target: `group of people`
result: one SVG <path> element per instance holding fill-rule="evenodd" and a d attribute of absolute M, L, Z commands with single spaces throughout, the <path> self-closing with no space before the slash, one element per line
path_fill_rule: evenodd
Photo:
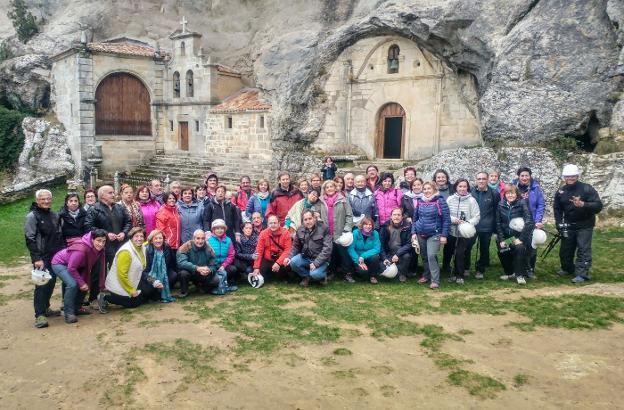
<path fill-rule="evenodd" d="M 529 168 L 519 168 L 516 179 L 505 184 L 497 171 L 476 173 L 474 185 L 462 177 L 451 183 L 448 173 L 441 169 L 434 172 L 431 180 L 422 180 L 413 167 L 406 167 L 398 184 L 392 173 L 380 173 L 376 165 L 369 165 L 365 175 L 344 174 L 336 177 L 337 168 L 329 157 L 319 173 L 293 183 L 289 172 L 280 172 L 274 190 L 265 178 L 258 181 L 254 190 L 249 177 L 242 177 L 237 191 L 230 193 L 214 173 L 208 174 L 204 185 L 185 187 L 174 181 L 165 193 L 159 179 L 135 188 L 125 184 L 120 187 L 116 203 L 114 188 L 107 185 L 84 192 L 84 206 L 78 193 L 69 192 L 59 213 L 51 211 L 52 193 L 47 190 L 39 190 L 25 221 L 25 237 L 35 272 L 49 271 L 51 279 L 34 287 L 35 327 L 48 327 L 47 317 L 62 314 L 49 306 L 57 276 L 62 280 L 63 312 L 66 323 L 77 323 L 77 316 L 88 314 L 90 302 L 102 313 L 107 313 L 109 304 L 132 308 L 150 301 L 171 302 L 188 295 L 191 283 L 198 292 L 221 295 L 235 291 L 246 281 L 258 288 L 267 280 L 297 278 L 302 287 L 314 282 L 324 285 L 337 276 L 352 284 L 357 278 L 375 284 L 383 279 L 405 282 L 412 277 L 436 290 L 440 285 L 442 272 L 448 275 L 448 281 L 461 284 L 470 277 L 472 248 L 478 246 L 474 279 L 483 279 L 490 262 L 490 243 L 493 235 L 504 273 L 500 278 L 524 284 L 534 276 L 538 245 L 544 243 L 543 220 L 546 207 L 542 190 Z M 561 275 L 574 274 L 573 282 L 579 283 L 589 279 L 592 231 L 602 204 L 595 188 L 579 181 L 579 169 L 573 165 L 565 165 L 562 176 L 565 181 L 554 197 L 554 217 L 562 239 L 560 251 Z M 443 246 L 441 265 L 437 256 Z M 420 276 L 417 260 L 423 262 Z"/>

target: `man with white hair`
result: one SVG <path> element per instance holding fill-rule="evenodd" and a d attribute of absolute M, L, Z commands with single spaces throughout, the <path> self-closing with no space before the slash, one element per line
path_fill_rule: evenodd
<path fill-rule="evenodd" d="M 34 292 L 35 327 L 43 328 L 48 326 L 47 317 L 60 315 L 60 311 L 50 309 L 50 301 L 56 282 L 56 277 L 51 267 L 51 260 L 55 253 L 63 247 L 63 243 L 58 214 L 51 210 L 52 194 L 49 190 L 42 189 L 35 192 L 35 201 L 25 219 L 24 227 L 25 239 L 34 269 L 48 270 L 52 278 L 44 285 L 36 285 Z"/>
<path fill-rule="evenodd" d="M 590 185 L 579 181 L 580 172 L 577 166 L 572 164 L 568 164 L 563 167 L 562 176 L 565 183 L 556 193 L 553 204 L 556 226 L 561 236 L 560 258 L 561 268 L 558 274 L 562 276 L 574 273 L 573 283 L 582 283 L 589 279 L 589 271 L 592 261 L 592 251 L 591 246 L 593 231 L 595 224 L 595 215 L 602 210 L 603 205 L 597 191 Z M 573 261 L 576 252 L 576 262 Z"/>
<path fill-rule="evenodd" d="M 201 229 L 196 229 L 193 234 L 192 240 L 187 241 L 178 248 L 176 256 L 178 269 L 181 279 L 181 294 L 178 296 L 182 298 L 188 296 L 188 282 L 190 278 L 195 283 L 196 287 L 200 288 L 206 293 L 219 285 L 219 278 L 216 273 L 218 268 L 214 250 L 207 244 L 205 232 Z"/>
<path fill-rule="evenodd" d="M 149 184 L 148 188 L 150 192 L 150 196 L 160 203 L 160 204 L 164 204 L 164 200 L 163 196 L 164 194 L 161 182 L 159 179 L 152 179 Z"/>

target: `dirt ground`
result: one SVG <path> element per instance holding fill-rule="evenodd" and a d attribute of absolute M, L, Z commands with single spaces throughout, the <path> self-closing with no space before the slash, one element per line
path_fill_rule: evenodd
<path fill-rule="evenodd" d="M 579 331 L 540 328 L 530 333 L 505 324 L 515 319 L 513 314 L 501 316 L 477 315 L 421 315 L 409 319 L 420 324 L 436 324 L 448 331 L 471 330 L 462 341 L 446 341 L 443 349 L 455 357 L 474 361 L 465 368 L 500 380 L 507 388 L 491 400 L 474 397 L 465 389 L 449 385 L 448 372 L 438 368 L 419 344 L 423 336 L 376 339 L 365 334 L 341 339 L 336 343 L 295 345 L 265 357 L 257 355 L 242 362 L 225 354 L 217 357 L 218 368 L 225 369 L 222 378 L 192 379 L 182 367 L 152 355 L 126 356 L 133 348 L 156 342 L 171 342 L 180 337 L 203 346 L 215 346 L 226 349 L 235 343 L 235 335 L 208 321 L 200 321 L 176 303 L 138 313 L 127 313 L 117 309 L 106 315 L 81 316 L 77 325 L 66 325 L 60 317 L 51 319 L 49 329 L 33 328 L 31 286 L 24 267 L 0 269 L 0 276 L 19 276 L 2 282 L 1 294 L 14 296 L 0 308 L 0 409 L 82 409 L 123 407 L 119 403 L 106 398 L 122 390 L 129 363 L 138 366 L 144 375 L 135 384 L 128 407 L 135 408 L 300 409 L 410 409 L 414 408 L 545 409 L 624 409 L 624 343 L 624 325 L 616 324 L 609 330 Z M 547 288 L 530 292 L 548 295 L 564 292 L 577 292 L 624 296 L 624 286 L 599 284 L 578 289 Z M 515 375 L 525 375 L 526 382 L 518 386 L 514 380 Z M 337 348 L 348 349 L 352 354 L 335 355 Z M 52 307 L 60 307 L 58 287 Z M 528 291 L 522 290 L 509 297 L 521 296 Z"/>

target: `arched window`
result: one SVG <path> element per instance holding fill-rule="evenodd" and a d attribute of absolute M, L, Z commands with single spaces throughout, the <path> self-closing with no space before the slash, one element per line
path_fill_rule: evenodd
<path fill-rule="evenodd" d="M 186 96 L 189 97 L 193 97 L 194 95 L 194 87 L 193 72 L 189 69 L 186 74 Z"/>
<path fill-rule="evenodd" d="M 180 45 L 180 54 L 181 56 L 185 56 L 185 43 L 183 40 Z"/>
<path fill-rule="evenodd" d="M 391 45 L 388 51 L 388 56 L 387 60 L 388 68 L 387 70 L 388 74 L 398 73 L 399 69 L 399 56 L 400 50 L 398 45 Z"/>
<path fill-rule="evenodd" d="M 173 94 L 174 98 L 179 98 L 180 96 L 180 75 L 176 70 L 173 75 Z"/>

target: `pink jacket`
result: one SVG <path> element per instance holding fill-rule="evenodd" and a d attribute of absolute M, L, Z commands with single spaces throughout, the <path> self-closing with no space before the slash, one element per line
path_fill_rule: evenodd
<path fill-rule="evenodd" d="M 382 188 L 375 191 L 375 197 L 378 213 L 378 218 L 379 226 L 383 225 L 386 222 L 390 219 L 393 208 L 401 208 L 401 203 L 403 195 L 402 191 L 398 189 L 394 188 L 389 188 L 386 192 L 382 191 Z"/>
<path fill-rule="evenodd" d="M 154 199 L 150 199 L 146 202 L 140 202 L 141 209 L 145 223 L 146 235 L 149 235 L 150 232 L 155 229 L 156 225 L 156 214 L 160 208 L 161 204 Z"/>

